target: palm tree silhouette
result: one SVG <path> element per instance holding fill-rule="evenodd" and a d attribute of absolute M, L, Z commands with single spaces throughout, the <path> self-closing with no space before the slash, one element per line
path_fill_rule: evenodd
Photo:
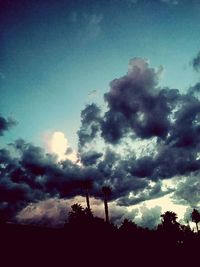
<path fill-rule="evenodd" d="M 89 191 L 92 187 L 92 181 L 89 179 L 82 181 L 82 187 L 85 191 L 85 195 L 86 199 L 87 209 L 90 210 L 90 204 L 89 195 Z"/>
<path fill-rule="evenodd" d="M 176 221 L 178 217 L 177 218 L 177 214 L 171 211 L 166 211 L 165 213 L 161 215 L 161 224 L 158 225 L 158 233 L 160 233 L 162 237 L 163 240 L 165 240 L 166 244 L 168 243 L 172 245 L 178 244 L 176 243 L 178 242 L 182 242 L 181 227 L 181 225 Z"/>
<path fill-rule="evenodd" d="M 108 199 L 111 194 L 111 188 L 108 186 L 104 186 L 103 185 L 102 190 L 104 197 L 104 203 L 105 211 L 106 223 L 109 223 L 109 219 L 108 206 Z"/>
<path fill-rule="evenodd" d="M 169 225 L 173 224 L 171 225 L 178 223 L 176 222 L 177 218 L 177 214 L 173 212 L 169 211 L 166 211 L 165 213 L 161 215 L 162 220 L 162 224 L 165 225 Z"/>
<path fill-rule="evenodd" d="M 193 209 L 191 216 L 193 222 L 195 222 L 197 231 L 198 234 L 199 229 L 198 228 L 198 224 L 200 221 L 200 214 L 198 210 L 197 209 Z"/>

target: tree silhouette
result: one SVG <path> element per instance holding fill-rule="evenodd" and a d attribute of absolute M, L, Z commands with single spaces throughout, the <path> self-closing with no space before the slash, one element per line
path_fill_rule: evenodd
<path fill-rule="evenodd" d="M 178 223 L 176 222 L 177 218 L 177 214 L 173 212 L 169 211 L 165 212 L 165 213 L 161 215 L 162 220 L 162 224 L 165 225 L 170 225 Z"/>
<path fill-rule="evenodd" d="M 181 228 L 179 223 L 175 220 L 177 220 L 177 214 L 171 211 L 166 211 L 165 213 L 161 215 L 161 223 L 162 224 L 158 225 L 158 233 L 160 233 L 160 238 L 162 235 L 162 239 L 166 241 L 167 244 L 169 242 L 172 246 L 172 244 L 176 245 L 178 241 L 179 243 L 182 242 Z"/>
<path fill-rule="evenodd" d="M 69 223 L 74 224 L 84 224 L 89 222 L 93 217 L 93 215 L 90 209 L 86 208 L 85 210 L 80 204 L 76 203 L 77 204 L 73 204 L 71 207 L 72 210 L 69 212 L 68 221 Z"/>
<path fill-rule="evenodd" d="M 128 233 L 132 233 L 136 232 L 138 228 L 136 224 L 134 223 L 136 222 L 133 222 L 127 219 L 123 219 L 125 220 L 122 222 L 122 224 L 119 229 L 121 231 L 119 232 Z"/>
<path fill-rule="evenodd" d="M 82 206 L 80 204 L 76 203 L 77 204 L 73 204 L 71 207 L 72 211 L 69 212 L 69 216 L 68 219 L 69 223 L 79 222 L 78 221 L 80 220 L 81 221 L 84 216 L 84 210 Z"/>
<path fill-rule="evenodd" d="M 108 206 L 108 199 L 111 194 L 111 188 L 108 186 L 104 186 L 103 185 L 102 190 L 104 197 L 104 203 L 105 211 L 106 223 L 109 223 L 109 219 Z"/>
<path fill-rule="evenodd" d="M 200 214 L 198 210 L 197 209 L 193 209 L 191 216 L 193 222 L 195 222 L 197 231 L 198 234 L 199 229 L 198 228 L 198 224 L 200 221 Z"/>

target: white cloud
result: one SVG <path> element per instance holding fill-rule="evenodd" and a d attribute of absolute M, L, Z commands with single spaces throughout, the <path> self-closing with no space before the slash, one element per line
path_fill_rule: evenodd
<path fill-rule="evenodd" d="M 52 153 L 56 153 L 58 155 L 59 159 L 63 159 L 65 156 L 65 152 L 68 146 L 68 142 L 66 137 L 65 137 L 64 133 L 60 132 L 54 132 L 52 135 L 49 145 L 50 146 L 50 150 Z"/>
<path fill-rule="evenodd" d="M 148 208 L 146 204 L 142 204 L 144 205 L 140 206 L 139 211 L 140 211 L 139 216 L 137 216 L 134 220 L 136 224 L 142 227 L 147 227 L 151 229 L 153 229 L 157 227 L 157 226 L 160 222 L 161 221 L 160 218 L 162 208 L 159 206 L 150 207 Z"/>
<path fill-rule="evenodd" d="M 58 158 L 58 161 L 68 159 L 74 162 L 77 162 L 78 158 L 76 152 L 70 147 L 67 139 L 64 133 L 60 131 L 55 131 L 53 132 L 46 132 L 44 135 L 43 140 L 45 144 L 45 149 L 50 153 L 56 154 Z"/>
<path fill-rule="evenodd" d="M 178 216 L 178 221 L 179 221 L 183 222 L 186 210 L 187 210 L 188 206 L 180 204 L 181 203 L 175 203 L 174 200 L 173 195 L 174 197 L 174 192 L 170 193 L 165 195 L 165 196 L 149 200 L 144 201 L 141 203 L 134 205 L 128 207 L 128 210 L 131 211 L 135 209 L 139 209 L 141 213 L 141 208 L 143 211 L 143 206 L 147 208 L 148 209 L 153 209 L 157 206 L 161 207 L 161 213 L 163 213 L 167 211 L 171 211 L 175 212 Z M 165 191 L 169 190 L 170 189 L 174 189 L 178 186 L 177 185 L 176 181 L 177 177 L 174 178 L 169 180 L 169 179 L 162 180 L 162 190 Z M 137 222 L 141 223 L 142 225 L 141 218 L 138 214 Z"/>
<path fill-rule="evenodd" d="M 62 226 L 66 220 L 70 208 L 69 203 L 69 201 L 63 199 L 51 198 L 50 199 L 38 202 L 39 203 L 32 203 L 30 204 L 17 214 L 16 218 L 20 223 L 31 224 L 35 224 L 51 226 Z"/>
<path fill-rule="evenodd" d="M 171 197 L 173 196 L 173 193 L 166 195 L 160 198 L 155 199 L 151 200 L 145 201 L 147 208 L 152 208 L 158 205 L 161 207 L 162 213 L 166 212 L 167 211 L 172 211 L 176 213 L 177 213 L 178 217 L 179 220 L 183 218 L 187 207 L 183 205 L 178 204 L 174 204 Z"/>

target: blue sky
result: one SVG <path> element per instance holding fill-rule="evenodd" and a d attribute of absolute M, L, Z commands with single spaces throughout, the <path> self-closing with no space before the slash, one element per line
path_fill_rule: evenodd
<path fill-rule="evenodd" d="M 0 80 L 1 106 L 2 115 L 14 117 L 18 122 L 17 127 L 7 134 L 7 138 L 15 139 L 20 136 L 25 139 L 40 144 L 42 133 L 48 130 L 54 131 L 59 130 L 64 132 L 72 145 L 76 148 L 77 140 L 76 133 L 80 124 L 80 112 L 91 99 L 88 95 L 92 90 L 97 90 L 97 94 L 93 96 L 93 101 L 103 104 L 103 93 L 108 90 L 109 82 L 115 78 L 120 77 L 126 73 L 129 59 L 138 56 L 149 59 L 152 66 L 157 67 L 163 64 L 165 71 L 161 84 L 184 90 L 198 80 L 198 76 L 194 72 L 189 63 L 199 50 L 200 34 L 199 14 L 200 4 L 196 1 L 142 1 L 119 1 L 41 1 L 12 1 L 3 7 L 1 22 L 0 66 L 1 76 Z"/>

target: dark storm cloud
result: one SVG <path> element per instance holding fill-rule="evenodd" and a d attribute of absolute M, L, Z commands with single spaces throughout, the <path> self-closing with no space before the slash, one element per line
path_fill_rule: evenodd
<path fill-rule="evenodd" d="M 16 125 L 16 123 L 13 119 L 9 118 L 7 118 L 7 119 L 3 117 L 0 115 L 0 135 L 1 137 L 4 133 L 4 132 L 9 130 L 12 126 Z"/>
<path fill-rule="evenodd" d="M 93 175 L 91 175 L 93 181 L 97 188 L 101 190 L 101 185 L 109 185 L 112 189 L 112 193 L 110 197 L 111 200 L 114 200 L 127 194 L 132 190 L 137 192 L 145 188 L 148 184 L 148 180 L 132 176 L 130 172 L 131 167 L 131 163 L 134 158 L 131 160 L 123 159 L 121 155 L 113 151 L 114 150 L 107 149 L 103 157 L 99 161 L 97 165 L 92 168 L 88 168 L 91 174 L 93 169 Z M 94 195 L 99 196 L 98 191 Z"/>
<path fill-rule="evenodd" d="M 200 202 L 200 185 L 199 172 L 196 172 L 187 177 L 186 177 L 179 182 L 177 189 L 174 194 L 175 202 L 179 204 L 188 205 L 191 207 L 195 208 L 195 207 L 199 206 Z"/>
<path fill-rule="evenodd" d="M 4 149 L 0 149 L 0 164 L 3 164 L 7 162 L 7 160 L 8 162 L 10 158 L 10 154 L 8 150 Z"/>
<path fill-rule="evenodd" d="M 140 190 L 137 192 L 133 187 L 133 195 L 131 196 L 124 196 L 118 199 L 117 202 L 118 205 L 127 206 L 134 205 L 142 202 L 145 201 L 157 198 L 162 197 L 168 194 L 173 192 L 173 189 L 169 189 L 165 190 L 162 189 L 162 185 L 161 181 L 158 181 L 154 186 L 147 184 L 146 184 L 145 188 L 142 188 L 145 190 Z M 135 192 L 135 196 L 134 194 Z"/>
<path fill-rule="evenodd" d="M 0 149 L 0 200 L 1 204 L 0 211 L 1 212 L 0 216 L 4 218 L 12 218 L 16 213 L 18 211 L 26 206 L 29 202 L 35 202 L 52 197 L 69 198 L 78 195 L 84 194 L 83 185 L 84 181 L 88 179 L 96 179 L 93 188 L 92 195 L 101 196 L 101 187 L 103 183 L 101 173 L 95 168 L 87 167 L 83 168 L 68 160 L 58 163 L 55 156 L 46 153 L 42 148 L 38 147 L 19 139 L 14 143 L 12 145 L 12 149 L 15 149 L 15 157 L 11 155 L 8 149 Z M 98 156 L 93 155 L 94 158 Z"/>
<path fill-rule="evenodd" d="M 0 213 L 0 217 L 5 219 L 11 217 L 20 209 L 30 201 L 34 201 L 43 197 L 44 197 L 44 193 L 36 186 L 36 182 L 34 180 L 27 171 L 28 170 L 24 169 L 19 160 L 16 158 L 11 157 L 9 151 L 5 149 L 1 149 L 0 154 L 0 200 L 1 204 Z"/>
<path fill-rule="evenodd" d="M 85 165 L 83 166 L 88 166 L 96 164 L 97 160 L 101 157 L 102 157 L 103 153 L 99 153 L 95 151 L 88 151 L 90 152 L 83 153 L 81 156 L 81 162 Z"/>
<path fill-rule="evenodd" d="M 101 188 L 105 183 L 112 186 L 112 195 L 110 199 L 115 199 L 129 192 L 131 186 L 131 190 L 140 190 L 146 187 L 147 181 L 143 179 L 130 179 L 129 175 L 127 172 L 128 164 L 122 160 L 119 159 L 119 155 L 108 149 L 103 158 L 95 167 L 81 167 L 67 160 L 57 164 L 55 157 L 52 155 L 46 154 L 42 148 L 26 143 L 21 139 L 16 141 L 13 145 L 16 149 L 16 157 L 11 156 L 8 150 L 4 149 L 0 149 L 0 186 L 1 216 L 7 219 L 11 219 L 20 210 L 32 202 L 35 202 L 52 197 L 69 198 L 78 195 L 84 195 L 83 184 L 86 179 L 91 179 L 93 183 L 90 195 L 100 198 L 102 198 Z M 90 158 L 99 156 L 101 156 L 93 154 Z"/>
<path fill-rule="evenodd" d="M 182 147 L 195 148 L 195 146 L 199 144 L 199 140 L 200 127 L 199 123 L 200 115 L 200 102 L 197 98 L 187 95 L 183 100 L 181 107 L 176 111 L 175 118 L 176 120 L 174 125 L 172 125 L 171 134 L 170 138 L 168 139 L 168 143 L 170 143 L 174 146 L 178 147 Z"/>
<path fill-rule="evenodd" d="M 151 176 L 154 170 L 155 166 L 155 161 L 151 158 L 153 157 L 146 156 L 144 157 L 134 161 L 133 164 L 131 171 L 132 175 L 142 178 Z"/>
<path fill-rule="evenodd" d="M 149 63 L 145 60 L 139 58 L 135 58 L 130 61 L 128 74 L 111 82 L 109 92 L 105 94 L 105 99 L 108 109 L 100 118 L 100 110 L 91 114 L 94 116 L 84 116 L 82 123 L 82 129 L 85 129 L 85 125 L 90 127 L 95 124 L 95 131 L 90 131 L 89 138 L 84 138 L 86 144 L 91 142 L 96 136 L 99 133 L 105 142 L 112 145 L 119 144 L 130 134 L 142 140 L 157 137 L 157 151 L 156 156 L 145 156 L 135 160 L 134 156 L 128 160 L 129 169 L 124 171 L 124 178 L 128 173 L 130 177 L 135 177 L 157 179 L 170 178 L 176 175 L 183 175 L 200 169 L 200 163 L 197 157 L 199 146 L 200 127 L 199 123 L 200 115 L 200 102 L 192 93 L 182 94 L 176 89 L 163 88 L 157 88 L 160 71 L 149 67 Z M 106 168 L 111 178 L 114 173 L 117 177 L 117 169 Z M 84 114 L 88 115 L 88 110 L 96 110 L 94 105 L 84 110 Z M 98 166 L 98 168 L 107 164 L 105 158 Z M 79 144 L 82 144 L 82 135 L 79 134 Z M 87 152 L 83 156 L 87 158 Z"/>
<path fill-rule="evenodd" d="M 77 134 L 78 134 L 79 140 L 79 150 L 82 150 L 85 145 L 93 140 L 96 136 L 99 130 L 99 123 L 101 119 L 100 112 L 101 112 L 99 107 L 98 107 L 94 104 L 89 104 L 91 105 L 87 105 L 85 109 L 81 112 L 81 126 Z"/>
<path fill-rule="evenodd" d="M 195 84 L 194 86 L 190 87 L 188 91 L 190 93 L 188 94 L 194 95 L 196 93 L 200 93 L 200 83 Z"/>
<path fill-rule="evenodd" d="M 192 63 L 194 69 L 198 72 L 200 69 L 200 51 L 193 60 Z"/>
<path fill-rule="evenodd" d="M 166 90 L 160 91 L 156 89 L 159 77 L 162 70 L 162 66 L 157 70 L 150 68 L 148 62 L 139 58 L 135 58 L 130 60 L 128 73 L 124 76 L 118 79 L 113 80 L 110 84 L 110 91 L 104 95 L 105 101 L 107 104 L 108 109 L 102 117 L 100 117 L 100 110 L 93 104 L 87 107 L 82 113 L 82 125 L 79 134 L 79 142 L 80 146 L 90 141 L 96 136 L 98 131 L 100 131 L 101 135 L 106 142 L 114 144 L 119 143 L 121 138 L 125 137 L 128 133 L 132 132 L 138 137 L 148 139 L 155 136 L 165 139 L 170 127 L 170 122 L 168 117 L 170 113 L 170 107 L 169 98 L 170 93 L 166 92 Z M 174 90 L 172 90 L 171 95 L 175 94 Z M 92 113 L 94 116 L 87 116 Z"/>
<path fill-rule="evenodd" d="M 89 137 L 83 139 L 79 131 L 79 144 L 86 146 L 92 142 L 98 136 L 109 146 L 113 146 L 113 151 L 109 150 L 97 162 L 95 167 L 98 173 L 101 173 L 104 182 L 110 185 L 114 188 L 113 199 L 120 199 L 120 202 L 127 205 L 162 196 L 172 191 L 167 192 L 162 190 L 159 180 L 172 178 L 176 176 L 182 176 L 189 175 L 200 170 L 200 162 L 198 154 L 200 147 L 200 101 L 194 94 L 199 91 L 199 83 L 190 88 L 186 94 L 181 94 L 178 89 L 162 88 L 158 88 L 158 82 L 163 68 L 154 69 L 150 67 L 148 61 L 140 58 L 135 58 L 130 61 L 128 73 L 124 76 L 111 82 L 109 92 L 104 95 L 105 101 L 107 104 L 107 109 L 104 114 L 94 105 L 88 107 L 84 110 L 81 129 L 90 129 L 93 124 L 95 126 L 94 130 L 90 130 Z M 120 155 L 114 152 L 116 147 L 125 144 L 126 138 L 131 136 L 133 145 L 138 140 L 148 140 L 151 142 L 156 137 L 155 153 L 151 154 L 147 153 L 139 157 L 135 157 L 134 151 L 130 152 L 128 157 L 120 153 Z M 157 186 L 153 189 L 149 187 L 149 180 L 157 181 Z M 131 191 L 136 194 L 135 198 L 130 199 L 127 197 Z M 91 116 L 87 116 L 89 110 L 96 110 Z M 89 158 L 90 152 L 85 151 L 84 158 Z M 148 192 L 139 193 L 146 188 Z M 91 164 L 96 164 L 92 160 Z"/>
<path fill-rule="evenodd" d="M 133 58 L 129 64 L 129 70 L 127 74 L 121 78 L 113 80 L 110 84 L 110 91 L 104 95 L 106 102 L 108 106 L 108 110 L 104 116 L 101 129 L 103 138 L 108 142 L 113 143 L 118 143 L 122 137 L 126 136 L 127 132 L 134 132 L 139 138 L 150 138 L 154 136 L 157 136 L 163 139 L 166 137 L 170 124 L 168 117 L 170 110 L 164 94 L 156 90 L 160 73 L 160 69 L 157 70 L 150 68 L 148 62 L 139 58 Z"/>
<path fill-rule="evenodd" d="M 13 211 L 16 212 L 25 205 L 30 202 L 39 200 L 44 198 L 51 194 L 51 190 L 49 193 L 47 187 L 45 183 L 44 175 L 45 175 L 51 172 L 55 176 L 58 166 L 53 161 L 50 156 L 44 154 L 41 148 L 32 146 L 31 144 L 26 144 L 24 141 L 23 146 L 20 146 L 19 156 L 11 157 L 9 151 L 5 149 L 1 149 L 0 154 L 0 197 L 1 203 L 4 203 L 3 208 L 1 208 L 1 212 L 3 213 L 3 217 L 11 217 L 14 215 Z M 14 145 L 16 145 L 19 149 L 18 142 Z M 22 145 L 22 140 L 20 142 Z"/>

